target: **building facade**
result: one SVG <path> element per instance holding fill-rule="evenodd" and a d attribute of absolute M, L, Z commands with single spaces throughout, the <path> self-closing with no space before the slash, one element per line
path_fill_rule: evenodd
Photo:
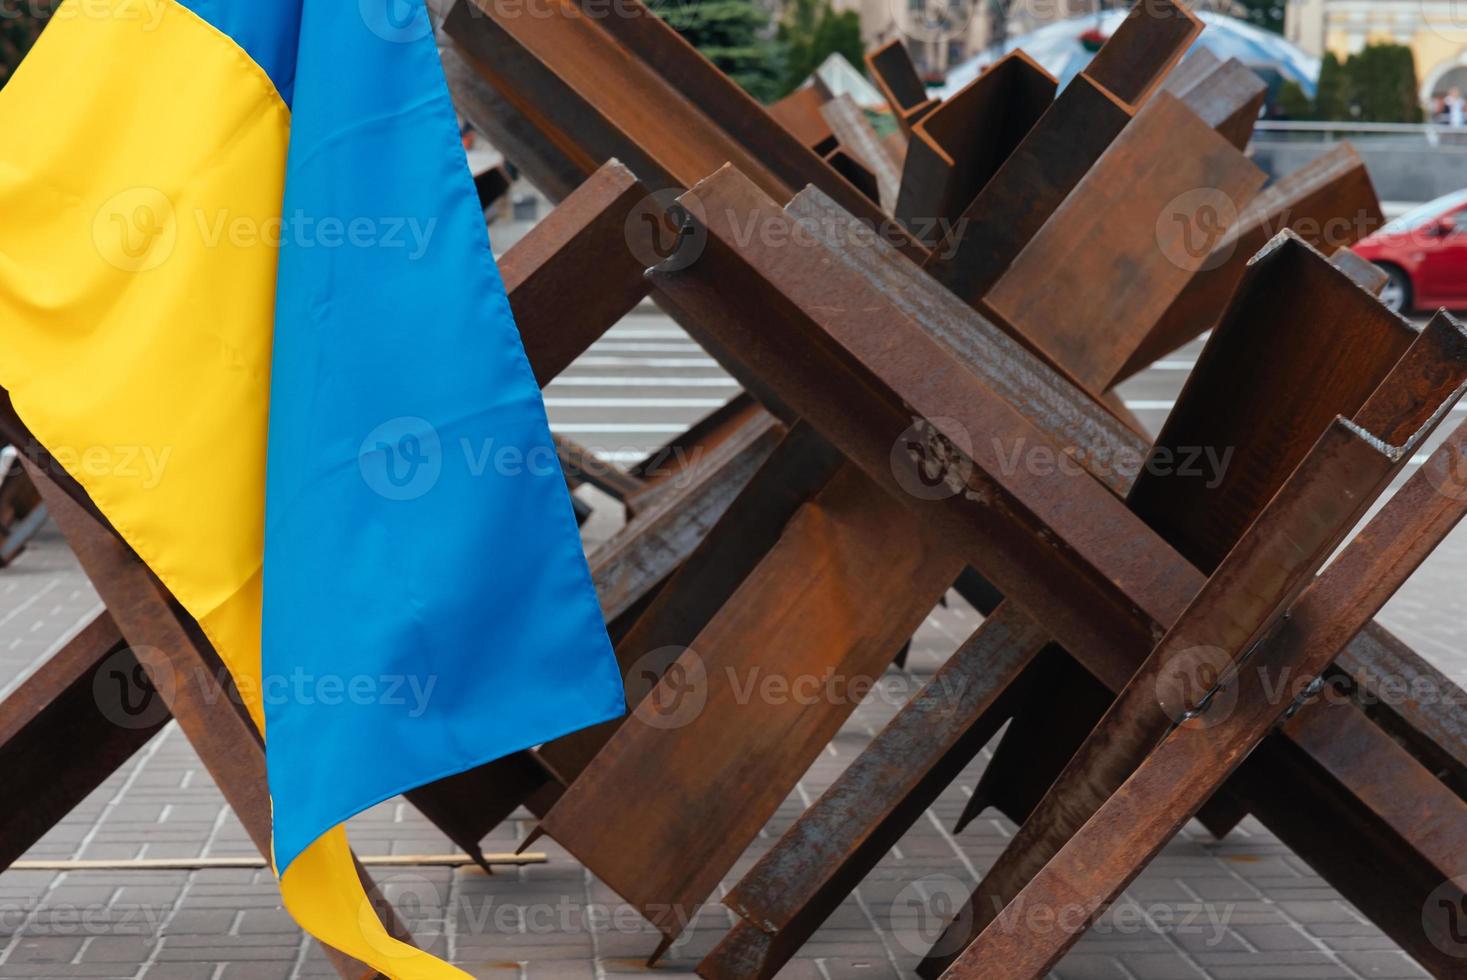
<path fill-rule="evenodd" d="M 997 35 L 1013 37 L 1048 23 L 1095 10 L 1095 0 L 835 0 L 837 10 L 856 10 L 860 15 L 864 40 L 870 47 L 896 37 L 904 41 L 920 69 L 934 82 L 940 81 L 948 69 L 993 43 Z M 995 30 L 998 23 L 1004 24 L 1003 30 Z"/>
<path fill-rule="evenodd" d="M 1413 50 L 1422 100 L 1428 105 L 1455 87 L 1467 93 L 1467 4 L 1459 0 L 1291 0 L 1287 7 L 1285 31 L 1287 38 L 1307 53 L 1319 55 L 1330 51 L 1342 59 L 1372 42 L 1392 42 L 1408 46 Z"/>

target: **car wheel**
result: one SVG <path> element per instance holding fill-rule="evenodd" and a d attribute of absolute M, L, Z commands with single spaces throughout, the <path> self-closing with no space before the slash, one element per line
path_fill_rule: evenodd
<path fill-rule="evenodd" d="M 1380 269 L 1387 274 L 1388 280 L 1379 293 L 1380 300 L 1386 307 L 1394 312 L 1403 314 L 1409 311 L 1411 298 L 1411 282 L 1402 269 L 1394 266 L 1380 265 Z"/>

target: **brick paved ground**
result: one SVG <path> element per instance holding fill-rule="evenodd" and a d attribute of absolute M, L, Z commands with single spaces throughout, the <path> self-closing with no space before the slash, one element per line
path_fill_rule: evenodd
<path fill-rule="evenodd" d="M 1063 961 L 1056 975 L 1069 980 L 1181 978 L 1414 977 L 1426 975 L 1251 818 L 1223 843 L 1214 842 L 1195 823 L 1173 842 L 1097 928 Z M 0 977 L 137 977 L 152 980 L 259 980 L 328 974 L 324 961 L 282 911 L 274 884 L 263 870 L 8 872 L 0 876 Z M 657 940 L 616 897 L 551 842 L 543 841 L 551 861 L 487 877 L 475 869 L 379 869 L 378 874 L 424 941 L 478 977 L 568 980 L 647 972 L 641 964 Z M 938 918 L 998 854 L 1014 828 L 1000 818 L 981 819 L 956 838 L 949 830 L 981 771 L 981 758 L 956 782 L 817 935 L 786 976 L 828 980 L 906 976 L 935 933 Z M 733 392 L 727 381 L 667 322 L 642 310 L 620 325 L 549 392 L 552 417 L 560 429 L 618 459 L 633 456 Z M 249 855 L 252 848 L 186 742 L 171 726 L 42 841 L 28 858 L 127 858 Z M 97 601 L 54 531 L 0 577 L 0 691 L 9 689 L 84 620 Z M 903 700 L 977 624 L 977 617 L 957 600 L 922 626 L 906 672 L 892 671 L 843 728 L 730 877 L 730 884 L 846 765 Z M 1461 636 L 1467 533 L 1458 533 L 1390 606 L 1383 619 L 1459 682 L 1467 683 Z M 354 844 L 363 855 L 442 853 L 453 848 L 411 808 L 396 799 L 351 821 Z M 1148 423 L 1159 422 L 1194 350 L 1129 385 L 1126 392 Z M 685 976 L 728 926 L 727 912 L 712 904 L 656 974 Z M 531 826 L 523 812 L 493 834 L 485 849 L 509 851 Z M 590 527 L 595 538 L 607 534 L 617 519 L 604 507 Z"/>

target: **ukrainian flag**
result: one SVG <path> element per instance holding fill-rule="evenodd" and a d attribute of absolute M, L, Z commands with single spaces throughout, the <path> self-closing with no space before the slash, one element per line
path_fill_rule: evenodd
<path fill-rule="evenodd" d="M 265 740 L 274 817 L 274 858 L 287 908 L 319 939 L 395 978 L 464 975 L 390 938 L 369 911 L 341 825 L 350 815 L 402 791 L 620 714 L 625 702 L 535 382 L 524 355 L 485 235 L 425 10 L 387 0 L 66 0 L 0 98 L 0 379 L 36 437 L 79 464 L 71 475 L 199 623 L 231 671 Z M 140 482 L 137 468 L 98 466 L 95 448 L 151 452 L 162 475 Z"/>

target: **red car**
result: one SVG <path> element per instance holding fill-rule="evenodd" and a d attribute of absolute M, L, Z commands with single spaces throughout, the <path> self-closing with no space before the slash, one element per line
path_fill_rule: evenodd
<path fill-rule="evenodd" d="M 1416 208 L 1387 223 L 1377 232 L 1359 241 L 1353 248 L 1356 253 L 1374 263 L 1390 275 L 1390 281 L 1381 293 L 1381 299 L 1392 309 L 1402 313 L 1414 310 L 1433 310 L 1439 307 L 1467 310 L 1467 189 L 1443 196 Z"/>

